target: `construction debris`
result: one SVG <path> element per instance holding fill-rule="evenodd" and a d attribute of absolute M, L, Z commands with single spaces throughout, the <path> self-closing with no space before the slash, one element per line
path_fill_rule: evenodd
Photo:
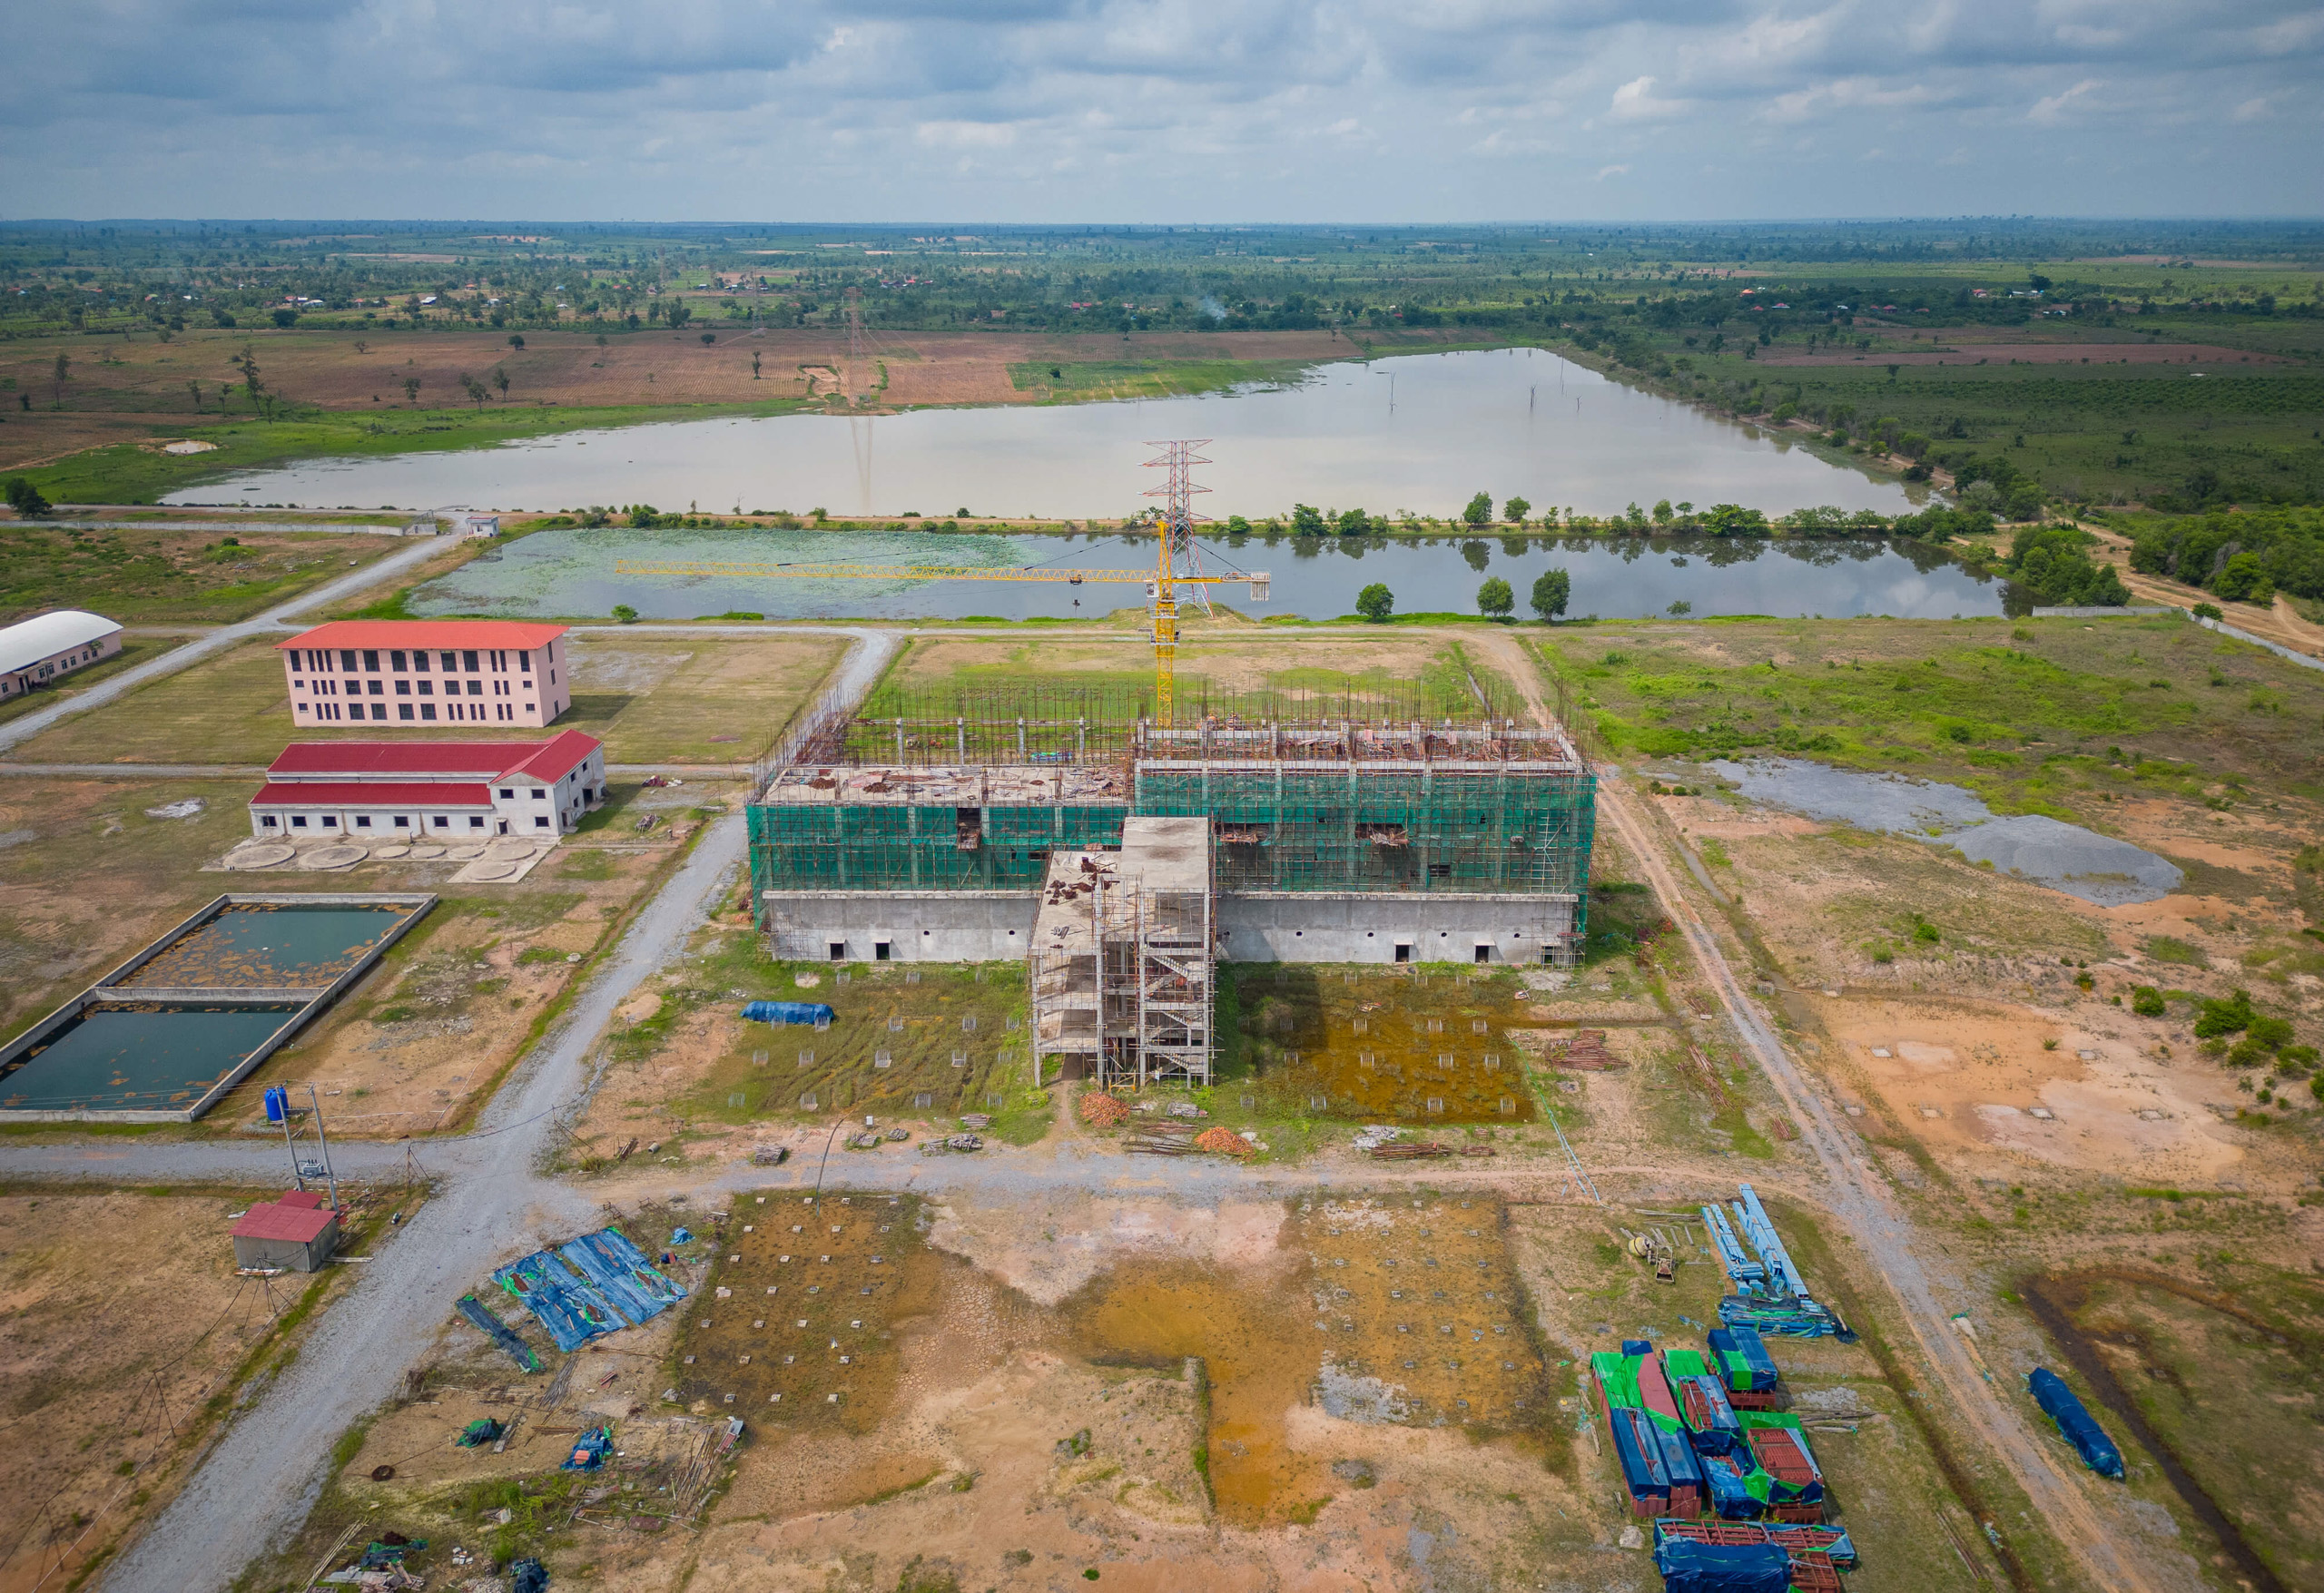
<path fill-rule="evenodd" d="M 1080 1096 L 1077 1109 L 1083 1122 L 1089 1126 L 1101 1129 L 1117 1127 L 1128 1121 L 1131 1109 L 1113 1095 L 1095 1091 L 1087 1091 Z"/>
<path fill-rule="evenodd" d="M 1721 1321 L 1729 1327 L 1748 1327 L 1762 1334 L 1799 1337 L 1831 1335 L 1851 1343 L 1856 1336 L 1833 1311 L 1812 1298 L 1751 1185 L 1739 1185 L 1742 1200 L 1733 1204 L 1734 1222 L 1716 1204 L 1701 1207 L 1701 1214 L 1721 1264 L 1738 1292 L 1719 1301 Z M 1737 1234 L 1738 1226 L 1759 1256 L 1755 1262 Z"/>
<path fill-rule="evenodd" d="M 1545 1058 L 1551 1065 L 1580 1070 L 1602 1071 L 1621 1068 L 1629 1065 L 1604 1047 L 1605 1031 L 1601 1029 L 1581 1029 L 1571 1040 L 1550 1042 Z"/>
<path fill-rule="evenodd" d="M 1194 1137 L 1194 1145 L 1200 1149 L 1236 1156 L 1253 1155 L 1256 1148 L 1254 1143 L 1236 1132 L 1221 1127 L 1212 1127 Z"/>

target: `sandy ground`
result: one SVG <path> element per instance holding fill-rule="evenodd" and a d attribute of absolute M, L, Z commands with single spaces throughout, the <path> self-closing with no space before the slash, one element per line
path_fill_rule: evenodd
<path fill-rule="evenodd" d="M 14 1593 L 67 1580 L 58 1567 L 75 1565 L 115 1539 L 152 1494 L 174 1483 L 187 1457 L 177 1434 L 192 1431 L 202 1401 L 228 1385 L 239 1362 L 309 1281 L 296 1274 L 262 1282 L 236 1276 L 229 1228 L 248 1200 L 225 1195 L 172 1196 L 115 1194 L 0 1196 L 0 1308 L 8 1328 L 0 1338 L 0 1387 L 7 1390 L 1 1420 L 0 1484 L 12 1502 L 0 1548 L 0 1589 Z"/>
<path fill-rule="evenodd" d="M 2186 608 L 2206 601 L 2222 608 L 2228 624 L 2316 657 L 2324 658 L 2324 628 L 2303 617 L 2287 596 L 2278 594 L 2265 610 L 2242 603 L 2221 604 L 2214 595 L 2201 589 L 2131 569 L 2129 559 L 2131 539 L 2102 527 L 2091 526 L 2082 527 L 2098 537 L 2098 555 L 2114 566 L 2136 604 L 2162 604 Z"/>
<path fill-rule="evenodd" d="M 568 841 L 517 887 L 486 888 L 487 899 L 440 902 L 418 934 L 307 1035 L 268 1059 L 214 1109 L 220 1122 L 256 1121 L 261 1094 L 269 1084 L 316 1085 L 335 1135 L 391 1138 L 436 1131 L 455 1124 L 513 1060 L 537 1012 L 563 991 L 578 965 L 566 959 L 589 956 L 634 896 L 649 884 L 671 850 L 586 851 Z M 400 865 L 374 864 L 362 870 L 365 889 L 409 888 L 392 879 Z M 605 860 L 606 879 L 592 879 L 591 859 Z"/>

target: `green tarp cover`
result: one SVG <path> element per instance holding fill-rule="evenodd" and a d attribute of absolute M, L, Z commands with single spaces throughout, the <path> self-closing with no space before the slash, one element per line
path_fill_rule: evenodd
<path fill-rule="evenodd" d="M 1617 1353 L 1600 1352 L 1591 1355 L 1591 1371 L 1606 1394 L 1609 1407 L 1641 1408 L 1641 1401 L 1637 1382 L 1635 1360 Z"/>
<path fill-rule="evenodd" d="M 1670 1350 L 1664 1352 L 1663 1359 L 1666 1373 L 1672 1378 L 1711 1374 L 1700 1352 L 1690 1350 Z"/>

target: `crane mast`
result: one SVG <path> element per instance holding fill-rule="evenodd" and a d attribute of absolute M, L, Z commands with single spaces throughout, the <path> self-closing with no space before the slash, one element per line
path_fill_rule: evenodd
<path fill-rule="evenodd" d="M 1190 507 L 1191 496 L 1211 490 L 1192 483 L 1191 467 L 1211 462 L 1193 451 L 1211 439 L 1180 439 L 1148 443 L 1163 451 L 1145 466 L 1167 471 L 1164 484 L 1144 494 L 1166 499 L 1157 545 L 1157 574 L 1151 587 L 1151 638 L 1156 656 L 1157 723 L 1167 727 L 1174 722 L 1174 683 L 1177 626 L 1176 585 L 1201 580 L 1199 551 L 1193 536 L 1196 518 Z"/>

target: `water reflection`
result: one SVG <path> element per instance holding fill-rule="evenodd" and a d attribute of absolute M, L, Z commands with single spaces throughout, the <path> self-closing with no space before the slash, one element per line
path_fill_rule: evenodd
<path fill-rule="evenodd" d="M 1820 505 L 1896 514 L 1926 493 L 1827 464 L 1784 436 L 1709 416 L 1531 349 L 1417 356 L 1323 367 L 1295 384 L 1162 400 L 920 411 L 875 418 L 817 414 L 726 418 L 579 432 L 457 452 L 304 461 L 172 494 L 168 501 L 547 509 L 649 502 L 666 509 L 807 509 L 819 505 L 842 515 L 944 514 L 962 506 L 987 516 L 1118 518 L 1142 506 L 1147 438 L 1213 438 L 1203 507 L 1221 517 L 1285 516 L 1296 501 L 1391 514 L 1452 515 L 1477 491 L 1600 516 L 1659 500 L 1745 504 L 1774 516 Z M 1394 377 L 1395 406 L 1386 404 L 1381 374 Z"/>
<path fill-rule="evenodd" d="M 1970 572 L 1939 550 L 1909 540 L 1718 539 L 1672 536 L 1612 539 L 1560 536 L 1305 537 L 1256 532 L 1202 540 L 1205 566 L 1213 571 L 1266 571 L 1274 576 L 1272 602 L 1254 607 L 1237 586 L 1219 588 L 1213 600 L 1252 615 L 1332 618 L 1354 613 L 1357 593 L 1374 581 L 1390 586 L 1399 613 L 1475 613 L 1477 585 L 1492 575 L 1510 582 L 1522 615 L 1535 576 L 1553 567 L 1571 575 L 1569 616 L 1635 617 L 1665 614 L 1679 602 L 1694 614 L 1941 618 L 2004 614 L 2004 584 Z M 473 563 L 418 590 L 409 605 L 415 614 L 601 618 L 624 603 L 645 618 L 687 619 L 744 612 L 775 617 L 1089 617 L 1141 601 L 1136 585 L 1024 585 L 986 582 L 647 577 L 615 575 L 616 559 L 766 563 L 809 559 L 879 565 L 926 561 L 992 567 L 1027 565 L 1138 570 L 1151 564 L 1152 539 L 1112 535 L 950 535 L 935 532 L 800 532 L 606 529 L 542 531 L 512 544 L 499 561 Z"/>

